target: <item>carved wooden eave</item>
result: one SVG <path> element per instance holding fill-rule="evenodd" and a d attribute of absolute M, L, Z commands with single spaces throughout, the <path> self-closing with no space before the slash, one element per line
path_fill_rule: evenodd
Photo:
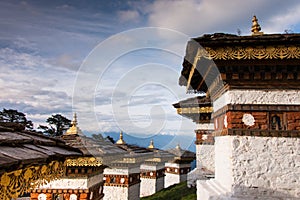
<path fill-rule="evenodd" d="M 199 96 L 190 98 L 181 101 L 172 105 L 174 106 L 172 107 L 176 108 L 178 114 L 190 119 L 197 123 L 209 123 L 211 119 L 211 115 L 213 111 L 212 103 L 211 102 L 210 97 L 202 96 Z"/>
<path fill-rule="evenodd" d="M 248 36 L 238 36 L 229 34 L 218 33 L 201 36 L 201 37 L 192 39 L 187 45 L 185 58 L 183 63 L 183 67 L 179 81 L 179 85 L 186 86 L 189 92 L 202 92 L 207 93 L 213 97 L 224 90 L 228 84 L 232 87 L 244 87 L 262 89 L 268 87 L 287 87 L 297 89 L 299 88 L 298 80 L 300 79 L 299 69 L 300 49 L 300 34 L 267 34 Z M 261 80 L 258 86 L 255 80 Z M 283 80 L 286 84 L 282 84 Z"/>
<path fill-rule="evenodd" d="M 81 157 L 77 158 L 71 158 L 66 160 L 66 165 L 69 167 L 98 167 L 103 166 L 103 162 L 102 158 L 88 157 Z"/>

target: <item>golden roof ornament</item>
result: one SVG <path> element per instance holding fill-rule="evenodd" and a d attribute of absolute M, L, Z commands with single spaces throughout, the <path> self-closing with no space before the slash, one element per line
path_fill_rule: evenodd
<path fill-rule="evenodd" d="M 121 130 L 120 133 L 119 140 L 115 143 L 118 144 L 126 144 L 126 143 L 123 139 L 123 134 Z"/>
<path fill-rule="evenodd" d="M 149 145 L 148 148 L 151 149 L 155 148 L 154 145 L 154 144 L 153 140 L 151 140 Z"/>
<path fill-rule="evenodd" d="M 255 15 L 254 15 L 252 19 L 252 29 L 251 27 L 252 34 L 253 36 L 262 35 L 263 35 L 263 32 L 260 32 L 261 28 L 259 24 L 258 25 L 258 20 Z"/>
<path fill-rule="evenodd" d="M 65 135 L 78 135 L 82 134 L 82 132 L 78 126 L 77 128 L 77 117 L 76 113 L 74 113 L 73 118 L 71 123 L 71 127 L 66 131 Z"/>
<path fill-rule="evenodd" d="M 179 143 L 176 145 L 176 149 L 180 149 L 179 150 L 181 149 Z"/>

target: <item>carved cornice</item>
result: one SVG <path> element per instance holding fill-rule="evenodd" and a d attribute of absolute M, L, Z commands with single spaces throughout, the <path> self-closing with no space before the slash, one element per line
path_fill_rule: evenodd
<path fill-rule="evenodd" d="M 225 47 L 213 48 L 207 47 L 203 49 L 200 50 L 199 58 L 203 57 L 215 60 L 233 60 L 237 59 L 238 60 L 265 59 L 300 59 L 300 47 L 298 46 L 268 46 L 266 47 L 263 46 L 259 47 Z"/>
<path fill-rule="evenodd" d="M 52 180 L 62 177 L 64 173 L 66 167 L 64 162 L 57 161 L 53 161 L 47 165 L 35 166 L 28 167 L 10 172 L 5 173 L 1 176 L 0 181 L 0 194 L 1 198 L 5 199 L 9 199 L 16 198 L 21 195 L 29 191 L 30 188 L 34 188 L 46 183 Z"/>
<path fill-rule="evenodd" d="M 216 131 L 215 130 L 214 135 L 217 136 L 224 136 L 229 135 L 233 136 L 237 135 L 242 136 L 247 136 L 266 137 L 282 137 L 299 138 L 300 136 L 300 132 L 297 130 L 266 130 L 252 129 L 254 130 L 246 129 L 222 129 L 224 130 Z"/>
<path fill-rule="evenodd" d="M 186 108 L 177 108 L 177 113 L 180 114 L 187 114 L 192 113 L 190 114 L 206 113 L 212 113 L 213 111 L 213 107 L 188 107 Z"/>
<path fill-rule="evenodd" d="M 92 157 L 78 157 L 80 158 L 68 159 L 66 161 L 67 166 L 91 166 L 98 167 L 103 165 L 102 160 L 98 158 Z"/>

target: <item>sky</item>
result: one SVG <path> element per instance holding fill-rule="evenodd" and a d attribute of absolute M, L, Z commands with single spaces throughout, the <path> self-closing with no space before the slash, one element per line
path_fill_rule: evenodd
<path fill-rule="evenodd" d="M 300 1 L 292 0 L 181 0 L 117 1 L 85 0 L 50 0 L 2 1 L 0 3 L 0 86 L 1 90 L 0 101 L 0 108 L 13 109 L 26 113 L 27 118 L 33 121 L 36 127 L 40 124 L 45 124 L 46 119 L 53 114 L 59 113 L 71 119 L 73 111 L 77 113 L 79 125 L 84 132 L 98 133 L 121 130 L 127 133 L 144 137 L 159 134 L 186 135 L 194 136 L 195 123 L 176 114 L 172 104 L 192 96 L 186 93 L 184 88 L 179 86 L 178 82 L 187 41 L 191 38 L 200 36 L 207 33 L 223 32 L 237 34 L 239 29 L 242 35 L 250 35 L 252 15 L 256 15 L 264 33 L 298 33 L 300 29 Z"/>

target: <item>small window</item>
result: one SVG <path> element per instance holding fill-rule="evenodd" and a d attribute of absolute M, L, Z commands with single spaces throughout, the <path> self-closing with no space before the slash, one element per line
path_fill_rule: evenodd
<path fill-rule="evenodd" d="M 115 177 L 111 177 L 110 182 L 111 183 L 115 183 L 116 182 L 116 178 Z"/>
<path fill-rule="evenodd" d="M 270 129 L 273 130 L 281 130 L 283 129 L 282 126 L 283 119 L 282 118 L 283 115 L 281 114 L 271 114 L 270 119 Z"/>

